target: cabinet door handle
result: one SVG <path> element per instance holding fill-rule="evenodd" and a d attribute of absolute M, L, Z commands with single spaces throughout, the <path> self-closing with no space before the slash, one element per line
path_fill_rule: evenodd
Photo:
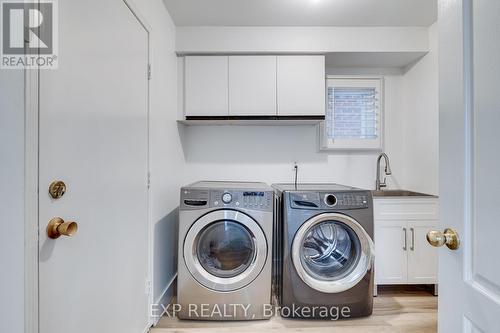
<path fill-rule="evenodd" d="M 413 251 L 415 250 L 415 234 L 413 226 L 411 229 L 410 227 L 411 235 L 411 245 L 410 250 Z"/>
<path fill-rule="evenodd" d="M 404 243 L 403 250 L 406 251 L 407 251 L 407 229 L 405 228 L 403 228 L 404 238 Z"/>

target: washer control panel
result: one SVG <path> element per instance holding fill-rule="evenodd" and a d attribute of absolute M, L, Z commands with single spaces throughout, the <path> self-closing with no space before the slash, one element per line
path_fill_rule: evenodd
<path fill-rule="evenodd" d="M 227 204 L 231 203 L 232 199 L 232 194 L 228 192 L 224 192 L 226 193 L 223 193 L 222 198 L 222 202 L 226 204 Z"/>
<path fill-rule="evenodd" d="M 210 191 L 210 207 L 222 207 L 243 208 L 257 210 L 273 210 L 273 191 L 251 191 L 231 190 L 227 190 L 214 190 Z"/>

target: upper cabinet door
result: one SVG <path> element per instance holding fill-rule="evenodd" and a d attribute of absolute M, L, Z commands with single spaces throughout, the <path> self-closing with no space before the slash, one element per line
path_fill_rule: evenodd
<path fill-rule="evenodd" d="M 262 115 L 268 115 L 272 116 L 276 115 L 276 56 L 229 56 L 229 115 L 245 116 Z"/>
<path fill-rule="evenodd" d="M 187 56 L 185 59 L 185 116 L 228 116 L 228 56 Z"/>
<path fill-rule="evenodd" d="M 277 56 L 277 81 L 278 115 L 283 116 L 289 115 L 300 116 L 309 116 L 314 115 L 325 116 L 325 56 L 317 55 L 312 56 Z"/>

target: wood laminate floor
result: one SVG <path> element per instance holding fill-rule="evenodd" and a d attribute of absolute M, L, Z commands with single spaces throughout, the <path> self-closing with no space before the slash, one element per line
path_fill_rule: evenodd
<path fill-rule="evenodd" d="M 374 312 L 371 317 L 336 321 L 284 319 L 280 317 L 274 317 L 267 321 L 233 322 L 187 321 L 169 317 L 162 317 L 157 326 L 151 329 L 150 333 L 164 333 L 183 332 L 196 333 L 201 332 L 226 333 L 250 332 L 267 333 L 296 332 L 313 332 L 317 333 L 330 332 L 361 333 L 404 333 L 430 333 L 437 332 L 437 297 L 432 296 L 430 292 L 418 287 L 383 287 L 379 291 L 379 296 L 374 299 Z"/>

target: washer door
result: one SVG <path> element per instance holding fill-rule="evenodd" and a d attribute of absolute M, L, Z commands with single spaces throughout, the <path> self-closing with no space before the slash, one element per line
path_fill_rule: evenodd
<path fill-rule="evenodd" d="M 217 210 L 204 215 L 193 224 L 188 232 L 184 241 L 184 260 L 188 269 L 193 277 L 201 284 L 208 288 L 219 291 L 231 291 L 242 288 L 252 282 L 260 273 L 263 268 L 267 258 L 267 242 L 264 234 L 258 223 L 249 216 L 241 212 L 233 210 Z"/>
<path fill-rule="evenodd" d="M 307 285 L 316 290 L 327 293 L 337 293 L 345 291 L 353 287 L 362 280 L 366 273 L 371 268 L 374 257 L 374 246 L 372 240 L 361 225 L 351 217 L 336 213 L 326 213 L 314 217 L 306 221 L 299 229 L 292 243 L 292 260 L 298 274 Z"/>

